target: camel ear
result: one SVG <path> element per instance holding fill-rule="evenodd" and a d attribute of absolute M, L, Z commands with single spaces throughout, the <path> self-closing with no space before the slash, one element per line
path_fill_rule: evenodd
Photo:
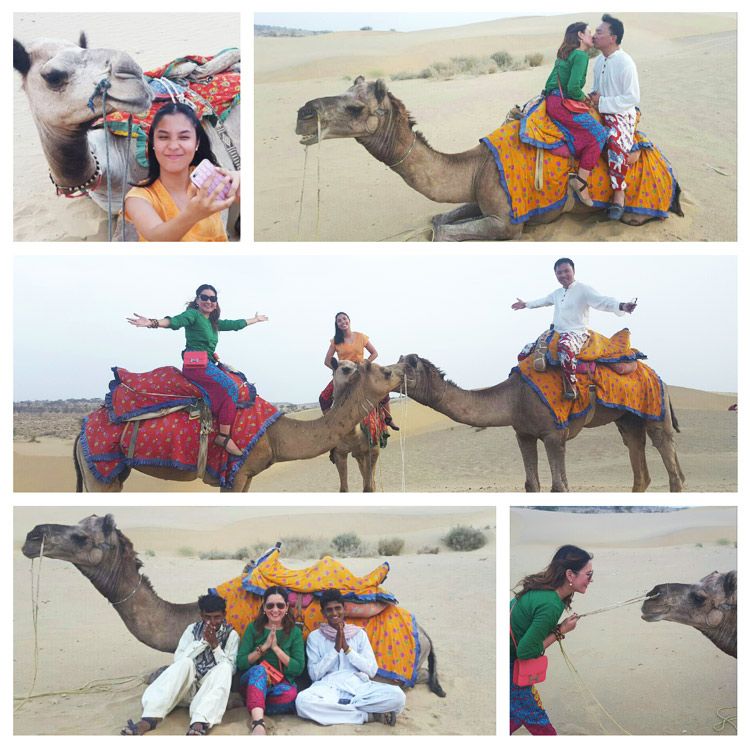
<path fill-rule="evenodd" d="M 378 103 L 382 103 L 384 99 L 388 92 L 386 84 L 383 79 L 377 79 L 375 86 L 375 93 Z"/>
<path fill-rule="evenodd" d="M 13 42 L 13 68 L 24 76 L 28 73 L 31 66 L 31 60 L 29 55 L 25 48 L 18 40 L 14 39 Z"/>
<path fill-rule="evenodd" d="M 406 356 L 406 362 L 411 368 L 416 369 L 418 365 L 419 359 L 416 354 L 411 354 Z"/>
<path fill-rule="evenodd" d="M 114 517 L 112 514 L 107 514 L 103 520 L 102 527 L 102 531 L 105 536 L 109 536 L 115 529 L 116 525 Z"/>
<path fill-rule="evenodd" d="M 85 32 L 82 31 L 80 34 L 78 44 L 80 48 L 86 49 L 88 48 L 88 44 L 87 39 Z"/>
<path fill-rule="evenodd" d="M 360 84 L 364 82 L 365 80 L 364 76 L 361 75 L 356 77 L 353 83 L 355 86 Z"/>
<path fill-rule="evenodd" d="M 724 582 L 724 591 L 727 598 L 730 599 L 736 596 L 737 590 L 737 571 L 730 571 L 725 575 Z"/>
<path fill-rule="evenodd" d="M 335 372 L 339 365 L 338 361 L 335 357 L 331 359 L 331 366 L 333 371 Z"/>

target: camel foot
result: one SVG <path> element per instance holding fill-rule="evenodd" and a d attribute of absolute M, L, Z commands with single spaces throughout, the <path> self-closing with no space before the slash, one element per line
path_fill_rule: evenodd
<path fill-rule="evenodd" d="M 439 225 L 435 226 L 433 241 L 470 241 L 493 240 L 497 241 L 517 239 L 521 236 L 523 225 L 511 225 L 495 216 L 485 216 L 479 219 L 468 220 L 455 224 Z"/>

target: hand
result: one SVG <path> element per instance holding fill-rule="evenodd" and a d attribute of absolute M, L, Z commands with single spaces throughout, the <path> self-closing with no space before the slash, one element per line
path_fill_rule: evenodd
<path fill-rule="evenodd" d="M 525 309 L 526 307 L 526 303 L 522 300 L 519 298 L 515 298 L 518 300 L 510 306 L 514 310 L 518 310 Z"/>
<path fill-rule="evenodd" d="M 136 313 L 132 314 L 136 317 L 126 319 L 131 324 L 137 327 L 150 327 L 151 323 L 151 320 Z"/>
<path fill-rule="evenodd" d="M 559 627 L 560 631 L 563 635 L 575 629 L 577 625 L 579 616 L 575 613 L 564 620 Z"/>
<path fill-rule="evenodd" d="M 276 642 L 276 635 L 275 630 L 272 629 L 269 634 L 269 635 L 261 648 L 262 652 L 265 653 L 272 649 Z"/>
<path fill-rule="evenodd" d="M 231 177 L 225 176 L 216 186 L 213 190 L 209 192 L 209 183 L 205 183 L 199 190 L 191 182 L 188 187 L 188 193 L 189 199 L 184 211 L 196 223 L 212 215 L 223 211 L 234 203 L 234 196 L 221 200 L 217 197 L 224 187 L 231 184 Z"/>
<path fill-rule="evenodd" d="M 215 626 L 211 624 L 207 624 L 203 636 L 204 640 L 206 641 L 212 650 L 216 649 L 219 645 L 218 643 L 217 632 Z"/>
<path fill-rule="evenodd" d="M 628 166 L 632 166 L 637 163 L 641 156 L 643 150 L 639 149 L 638 150 L 629 152 L 626 159 Z"/>
<path fill-rule="evenodd" d="M 262 314 L 258 314 L 256 311 L 254 318 L 253 317 L 254 322 L 264 322 L 268 320 L 268 316 Z"/>
<path fill-rule="evenodd" d="M 217 172 L 224 176 L 228 177 L 231 181 L 231 186 L 227 198 L 234 198 L 236 194 L 238 200 L 240 199 L 240 195 L 241 173 L 238 171 L 227 170 L 221 167 L 217 167 Z"/>
<path fill-rule="evenodd" d="M 597 92 L 592 92 L 589 96 L 592 106 L 598 108 L 599 103 L 600 99 L 600 94 Z"/>
<path fill-rule="evenodd" d="M 343 623 L 339 623 L 337 630 L 335 642 L 335 650 L 338 651 L 346 650 L 346 642 L 344 636 L 344 627 Z"/>
<path fill-rule="evenodd" d="M 637 302 L 624 302 L 620 304 L 620 309 L 627 313 L 631 313 L 635 310 L 637 306 Z"/>

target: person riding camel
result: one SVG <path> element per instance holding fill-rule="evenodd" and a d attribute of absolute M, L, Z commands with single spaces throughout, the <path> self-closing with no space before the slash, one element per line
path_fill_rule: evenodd
<path fill-rule="evenodd" d="M 618 302 L 615 298 L 602 296 L 594 289 L 575 280 L 575 266 L 570 258 L 559 258 L 554 265 L 554 272 L 562 288 L 554 291 L 545 297 L 527 302 L 519 298 L 511 306 L 512 310 L 531 309 L 548 306 L 554 306 L 552 329 L 559 334 L 558 353 L 563 376 L 564 394 L 565 399 L 573 400 L 577 399 L 576 378 L 577 356 L 586 343 L 589 337 L 588 325 L 590 308 L 612 313 L 620 316 L 635 311 L 638 302 Z"/>

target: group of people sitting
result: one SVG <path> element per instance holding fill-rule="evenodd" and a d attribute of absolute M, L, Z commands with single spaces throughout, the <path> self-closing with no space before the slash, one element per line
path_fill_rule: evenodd
<path fill-rule="evenodd" d="M 143 712 L 140 721 L 129 720 L 121 735 L 141 735 L 150 731 L 178 705 L 188 706 L 190 718 L 188 735 L 205 735 L 210 728 L 221 722 L 226 709 L 235 672 L 240 674 L 239 684 L 245 695 L 252 734 L 266 735 L 265 715 L 293 713 L 323 725 L 360 724 L 376 720 L 392 726 L 405 704 L 405 694 L 398 686 L 373 681 L 378 671 L 377 661 L 365 630 L 346 622 L 344 597 L 338 589 L 326 589 L 318 600 L 326 621 L 309 635 L 305 646 L 302 633 L 289 609 L 289 593 L 284 587 L 274 586 L 266 589 L 258 615 L 241 637 L 226 620 L 226 602 L 222 597 L 210 593 L 199 598 L 200 620 L 186 627 L 175 652 L 173 662 L 148 687 L 142 697 Z M 306 669 L 312 684 L 298 693 L 297 682 Z"/>

